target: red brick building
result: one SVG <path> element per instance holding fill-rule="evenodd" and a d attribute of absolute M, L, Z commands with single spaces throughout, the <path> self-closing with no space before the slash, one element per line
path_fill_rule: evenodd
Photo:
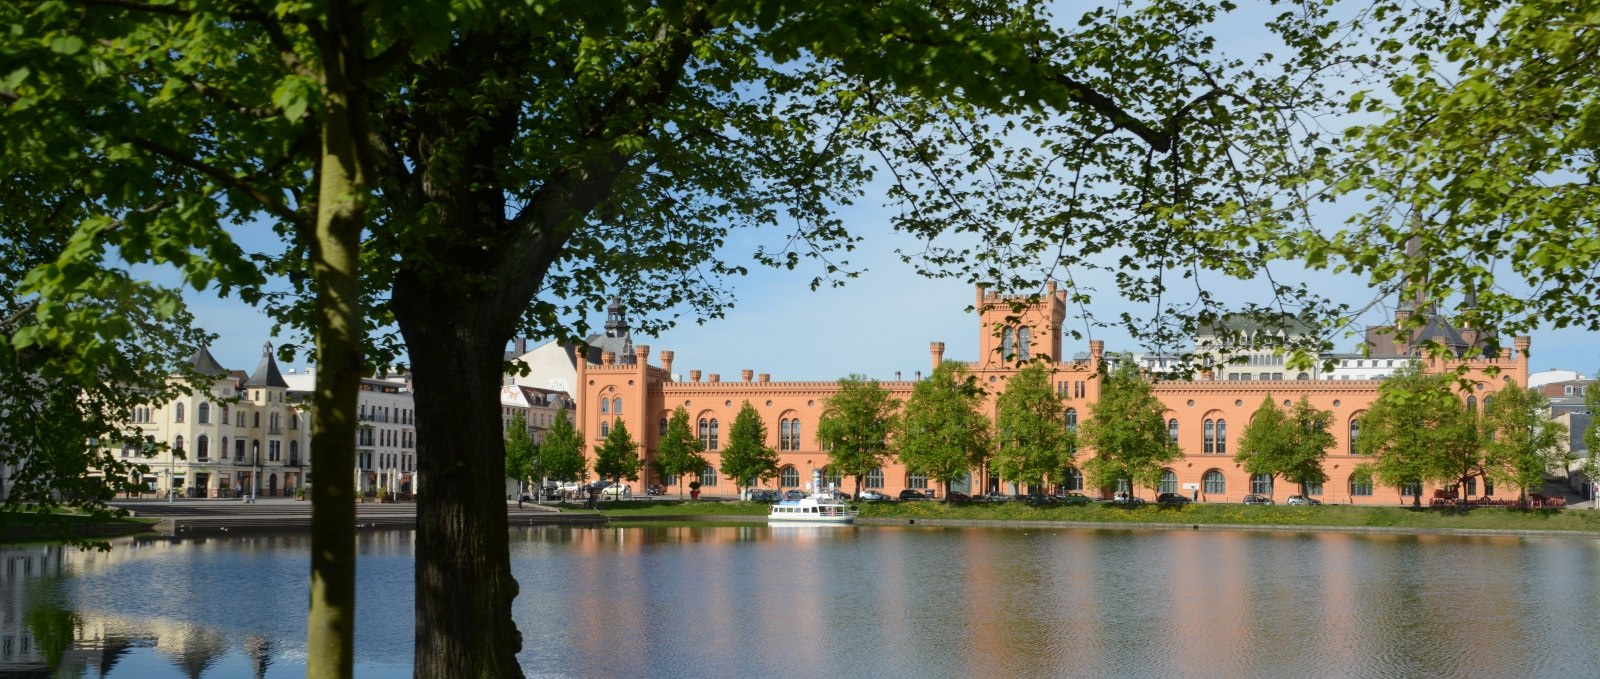
<path fill-rule="evenodd" d="M 774 485 L 796 489 L 828 462 L 814 435 L 826 400 L 838 388 L 835 382 L 774 382 L 769 375 L 744 368 L 734 380 L 692 368 L 686 381 L 675 381 L 673 351 L 652 356 L 650 346 L 625 343 L 632 356 L 603 351 L 597 362 L 577 360 L 577 427 L 586 435 L 590 456 L 616 421 L 624 421 L 649 461 L 673 409 L 683 406 L 706 447 L 704 454 L 712 467 L 700 478 L 708 495 L 733 495 L 736 484 L 714 472 L 733 419 L 745 400 L 755 406 L 768 428 L 769 444 L 780 453 L 782 473 Z M 1252 492 L 1270 492 L 1280 499 L 1300 491 L 1281 482 L 1275 492 L 1244 472 L 1233 460 L 1238 438 L 1265 397 L 1288 404 L 1306 395 L 1315 407 L 1333 412 L 1335 444 L 1326 460 L 1329 482 L 1310 494 L 1325 503 L 1396 504 L 1410 501 L 1394 488 L 1374 488 L 1352 483 L 1351 473 L 1362 458 L 1352 453 L 1352 438 L 1359 435 L 1359 419 L 1377 396 L 1378 380 L 1262 380 L 1240 381 L 1199 379 L 1156 382 L 1155 393 L 1166 404 L 1169 427 L 1185 455 L 1167 469 L 1161 489 L 1136 489 L 1146 499 L 1158 490 L 1197 495 L 1199 501 L 1236 502 Z M 1100 392 L 1099 370 L 1106 357 L 1103 342 L 1090 341 L 1086 358 L 1064 360 L 1062 325 L 1066 317 L 1066 293 L 1051 285 L 1038 300 L 1004 297 L 977 288 L 979 354 L 966 364 L 990 390 L 984 410 L 994 418 L 996 398 L 1016 371 L 1017 360 L 1052 360 L 1058 392 L 1064 397 L 1068 425 L 1088 421 Z M 1463 366 L 1476 394 L 1462 394 L 1465 405 L 1474 405 L 1508 383 L 1526 384 L 1528 337 L 1518 337 L 1514 351 L 1495 359 L 1425 360 L 1432 372 Z M 893 460 L 863 484 L 893 494 L 902 489 L 932 487 L 928 480 L 910 475 Z M 1017 492 L 1013 485 L 977 469 L 954 489 L 972 494 L 993 490 Z M 1084 487 L 1075 468 L 1053 481 L 1098 497 L 1103 490 Z M 880 384 L 902 401 L 909 397 L 914 381 L 893 381 Z M 943 342 L 930 343 L 930 366 L 945 360 Z M 1474 482 L 1467 490 L 1470 498 L 1491 492 L 1487 485 Z M 651 476 L 648 463 L 640 485 L 663 482 Z M 1079 463 L 1094 452 L 1080 449 Z M 840 487 L 854 489 L 847 479 Z"/>

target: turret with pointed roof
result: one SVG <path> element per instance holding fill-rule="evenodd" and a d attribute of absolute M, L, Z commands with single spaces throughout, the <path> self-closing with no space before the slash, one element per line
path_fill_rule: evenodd
<path fill-rule="evenodd" d="M 222 379 L 228 377 L 229 371 L 218 362 L 205 346 L 200 346 L 189 360 L 190 364 L 199 375 Z"/>
<path fill-rule="evenodd" d="M 283 377 L 272 355 L 272 346 L 270 341 L 264 343 L 262 359 L 257 368 L 245 385 L 247 387 L 272 387 L 288 389 L 288 385 Z"/>

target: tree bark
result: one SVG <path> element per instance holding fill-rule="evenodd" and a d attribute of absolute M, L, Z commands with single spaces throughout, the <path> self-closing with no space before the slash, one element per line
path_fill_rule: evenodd
<path fill-rule="evenodd" d="M 515 655 L 521 650 L 521 636 L 510 614 L 518 586 L 510 571 L 506 506 L 496 488 L 502 485 L 506 467 L 498 417 L 504 343 L 510 335 L 509 322 L 503 332 L 456 310 L 476 307 L 472 302 L 431 299 L 432 314 L 403 314 L 400 323 L 413 362 L 418 436 L 418 468 L 422 486 L 419 493 L 415 583 L 416 590 L 415 675 L 418 679 L 453 677 L 522 677 Z"/>
<path fill-rule="evenodd" d="M 317 223 L 310 253 L 315 290 L 316 342 L 318 349 L 318 371 L 313 400 L 312 448 L 317 454 L 313 457 L 311 587 L 307 635 L 307 679 L 330 679 L 352 676 L 356 565 L 354 488 L 349 476 L 355 465 L 357 395 L 364 370 L 362 309 L 359 270 L 360 235 L 365 225 L 369 175 L 363 159 L 365 101 L 361 68 L 365 41 L 359 11 L 344 2 L 333 2 L 328 9 L 327 26 L 319 34 L 324 84 L 321 156 L 318 166 Z"/>

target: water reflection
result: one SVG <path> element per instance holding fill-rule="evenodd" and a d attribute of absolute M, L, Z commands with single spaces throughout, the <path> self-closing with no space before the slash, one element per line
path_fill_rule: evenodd
<path fill-rule="evenodd" d="M 513 567 L 522 589 L 513 612 L 524 635 L 523 667 L 532 676 L 732 676 L 806 672 L 813 668 L 883 677 L 970 676 L 1310 676 L 1314 677 L 1513 676 L 1591 676 L 1600 662 L 1600 633 L 1587 619 L 1600 603 L 1592 586 L 1600 566 L 1600 545 L 1589 540 L 1124 531 L 678 525 L 619 528 L 523 527 L 511 531 Z M 298 534 L 221 539 L 119 541 L 106 553 L 41 546 L 0 547 L 0 676 L 123 677 L 284 677 L 304 675 L 304 612 L 309 540 Z M 358 573 L 357 676 L 398 677 L 410 675 L 413 534 L 397 531 L 360 534 Z"/>

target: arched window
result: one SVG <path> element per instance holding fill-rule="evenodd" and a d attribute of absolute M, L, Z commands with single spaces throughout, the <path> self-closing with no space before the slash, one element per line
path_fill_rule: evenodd
<path fill-rule="evenodd" d="M 197 422 L 200 424 L 210 424 L 210 407 L 209 403 L 203 402 L 197 406 Z"/>
<path fill-rule="evenodd" d="M 1351 418 L 1349 425 L 1350 455 L 1360 455 L 1360 449 L 1358 445 L 1358 438 L 1360 426 L 1360 422 L 1358 418 Z"/>
<path fill-rule="evenodd" d="M 173 450 L 180 452 L 184 450 L 184 437 L 180 435 L 175 437 L 173 445 Z"/>
<path fill-rule="evenodd" d="M 1218 470 L 1213 469 L 1206 472 L 1203 477 L 1204 492 L 1209 495 L 1222 495 L 1226 493 L 1226 481 L 1224 475 Z"/>
<path fill-rule="evenodd" d="M 907 477 L 907 487 L 915 489 L 926 489 L 928 486 L 928 481 L 925 474 L 911 473 Z"/>
<path fill-rule="evenodd" d="M 1003 360 L 1008 361 L 1012 360 L 1014 356 L 1014 336 L 1012 328 L 1008 327 L 1003 329 L 1002 336 L 1002 356 Z"/>
<path fill-rule="evenodd" d="M 1373 492 L 1373 487 L 1370 479 L 1364 480 L 1360 480 L 1357 476 L 1351 475 L 1349 483 L 1349 491 L 1351 496 L 1356 497 L 1372 496 Z"/>
<path fill-rule="evenodd" d="M 253 428 L 261 428 L 261 413 L 255 412 L 253 418 Z"/>
<path fill-rule="evenodd" d="M 1078 414 L 1075 408 L 1068 408 L 1065 412 L 1065 427 L 1067 431 L 1076 431 L 1078 424 Z"/>
<path fill-rule="evenodd" d="M 174 411 L 174 422 L 184 422 L 185 414 L 184 404 L 180 403 L 176 403 Z"/>
<path fill-rule="evenodd" d="M 1269 474 L 1257 474 L 1252 477 L 1251 482 L 1251 492 L 1255 494 L 1272 495 L 1273 491 L 1273 476 Z"/>
<path fill-rule="evenodd" d="M 1493 396 L 1485 396 L 1483 400 L 1483 407 L 1485 412 L 1487 412 L 1492 402 Z M 1580 387 L 1580 392 L 1582 391 Z"/>
<path fill-rule="evenodd" d="M 659 436 L 664 437 L 666 436 L 669 425 L 669 420 L 666 418 L 661 418 L 659 422 Z"/>
<path fill-rule="evenodd" d="M 779 451 L 786 451 L 791 450 L 790 444 L 789 427 L 790 419 L 780 419 L 779 426 Z"/>
<path fill-rule="evenodd" d="M 292 430 L 299 430 L 300 418 L 298 413 L 290 413 L 289 420 L 289 428 Z"/>
<path fill-rule="evenodd" d="M 838 471 L 830 466 L 823 469 L 823 483 L 830 484 L 834 487 L 842 487 L 842 476 Z M 924 488 L 926 482 L 924 481 Z"/>
<path fill-rule="evenodd" d="M 600 436 L 602 439 L 608 436 L 610 432 L 610 427 L 608 422 L 602 421 L 599 426 Z"/>
<path fill-rule="evenodd" d="M 1030 361 L 1031 345 L 1030 339 L 1031 333 L 1030 327 L 1023 327 L 1018 330 L 1017 341 L 1017 350 L 1019 361 L 1026 362 Z"/>
<path fill-rule="evenodd" d="M 209 438 L 205 435 L 200 435 L 196 440 L 196 446 L 197 458 L 203 461 L 209 459 Z"/>
<path fill-rule="evenodd" d="M 244 412 L 240 412 L 236 414 L 236 426 L 242 428 L 246 426 L 246 416 Z"/>
<path fill-rule="evenodd" d="M 710 422 L 708 450 L 717 450 L 719 447 L 719 423 L 717 419 L 711 419 Z"/>
<path fill-rule="evenodd" d="M 790 419 L 790 436 L 791 446 L 790 450 L 798 451 L 802 448 L 801 443 L 801 424 L 799 418 Z"/>
<path fill-rule="evenodd" d="M 1324 488 L 1322 483 L 1306 483 L 1306 494 L 1310 496 L 1322 496 L 1324 493 Z"/>
<path fill-rule="evenodd" d="M 609 398 L 602 397 L 599 402 L 599 412 L 603 415 L 610 414 L 610 406 L 611 402 Z"/>
<path fill-rule="evenodd" d="M 1169 441 L 1176 446 L 1179 436 L 1179 426 L 1178 422 L 1175 418 L 1168 421 L 1168 431 Z"/>
<path fill-rule="evenodd" d="M 224 436 L 221 438 L 219 448 L 219 455 L 221 459 L 228 459 L 230 451 L 228 438 Z"/>
<path fill-rule="evenodd" d="M 612 402 L 612 413 L 615 415 L 619 415 L 623 414 L 622 401 L 621 397 L 615 397 Z"/>
<path fill-rule="evenodd" d="M 1469 412 L 1477 413 L 1477 399 L 1474 395 L 1469 395 L 1466 400 L 1466 407 Z"/>
<path fill-rule="evenodd" d="M 300 465 L 299 457 L 298 442 L 290 440 L 288 448 L 289 454 L 289 465 Z"/>
<path fill-rule="evenodd" d="M 710 430 L 710 420 L 706 418 L 701 418 L 698 422 L 698 432 L 700 441 L 703 449 L 709 450 Z"/>
<path fill-rule="evenodd" d="M 717 485 L 718 475 L 714 467 L 708 465 L 701 471 L 700 479 L 701 485 L 705 487 L 714 487 Z"/>
<path fill-rule="evenodd" d="M 1178 493 L 1178 483 L 1175 473 L 1169 469 L 1164 469 L 1161 474 L 1158 489 L 1158 493 Z"/>
<path fill-rule="evenodd" d="M 779 475 L 780 486 L 785 488 L 798 487 L 800 483 L 798 471 L 796 467 L 789 465 L 782 468 Z"/>
<path fill-rule="evenodd" d="M 882 468 L 875 468 L 866 475 L 865 486 L 870 489 L 880 489 L 884 487 L 884 476 Z"/>
<path fill-rule="evenodd" d="M 1216 422 L 1216 454 L 1227 454 L 1227 437 L 1226 424 L 1225 420 L 1219 419 Z"/>
<path fill-rule="evenodd" d="M 1074 468 L 1068 468 L 1065 472 L 1065 490 L 1070 491 L 1081 491 L 1084 487 L 1084 479 L 1081 471 Z"/>
<path fill-rule="evenodd" d="M 1206 419 L 1203 424 L 1204 443 L 1203 452 L 1206 454 L 1211 454 L 1216 452 L 1215 426 L 1215 421 L 1210 419 Z"/>

